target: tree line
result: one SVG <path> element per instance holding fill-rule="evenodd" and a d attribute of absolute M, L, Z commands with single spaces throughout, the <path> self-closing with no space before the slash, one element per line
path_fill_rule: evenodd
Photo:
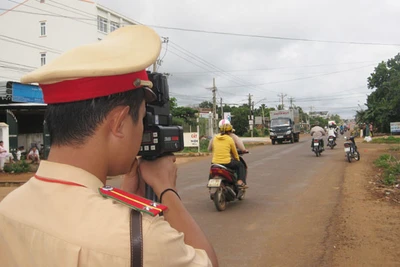
<path fill-rule="evenodd" d="M 400 53 L 395 56 L 395 57 L 388 60 L 386 62 L 382 61 L 375 67 L 374 71 L 367 79 L 368 88 L 372 90 L 372 93 L 368 95 L 366 104 L 367 108 L 358 110 L 356 114 L 356 122 L 360 124 L 364 123 L 373 125 L 375 132 L 390 133 L 390 122 L 400 122 Z"/>
<path fill-rule="evenodd" d="M 240 136 L 249 136 L 250 132 L 249 121 L 249 115 L 251 114 L 255 116 L 264 117 L 266 122 L 269 122 L 270 111 L 275 110 L 280 110 L 283 108 L 280 104 L 276 107 L 267 107 L 266 104 L 262 104 L 253 110 L 251 108 L 247 103 L 239 106 L 234 106 L 225 104 L 223 107 L 223 112 L 230 112 L 232 117 L 231 121 L 235 129 L 236 134 Z M 197 127 L 197 118 L 200 108 L 213 110 L 213 103 L 209 101 L 204 101 L 193 107 L 189 107 L 179 106 L 176 98 L 172 97 L 171 96 L 170 101 L 171 114 L 173 118 L 173 124 L 175 125 Z M 328 120 L 335 120 L 338 124 L 342 121 L 339 115 L 335 114 L 331 115 L 327 118 L 317 117 L 310 117 L 307 113 L 303 111 L 302 107 L 296 106 L 291 107 L 299 110 L 300 120 L 306 127 L 316 123 L 322 126 L 328 124 Z M 269 134 L 267 124 L 265 125 L 259 125 L 253 132 L 254 136 L 264 136 Z M 221 107 L 217 105 L 217 109 L 218 118 L 223 118 L 223 114 L 221 114 Z M 206 119 L 200 120 L 200 124 L 205 128 L 204 124 L 207 124 Z"/>

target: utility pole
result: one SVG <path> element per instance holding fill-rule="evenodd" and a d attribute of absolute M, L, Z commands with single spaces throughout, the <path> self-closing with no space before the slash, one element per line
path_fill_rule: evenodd
<path fill-rule="evenodd" d="M 254 114 L 254 101 L 252 101 L 251 112 L 252 110 L 251 114 L 252 112 L 252 122 L 251 133 L 251 137 L 253 137 L 254 128 L 255 124 L 255 120 L 253 119 L 255 119 Z"/>
<path fill-rule="evenodd" d="M 264 136 L 265 132 L 265 128 L 264 113 L 264 105 L 261 105 L 262 111 L 262 136 Z"/>
<path fill-rule="evenodd" d="M 288 95 L 286 94 L 281 93 L 281 94 L 278 95 L 278 96 L 281 100 L 281 105 L 282 111 L 284 108 L 284 102 L 283 102 L 285 97 Z"/>
<path fill-rule="evenodd" d="M 248 101 L 249 108 L 251 108 L 251 101 L 252 103 L 251 98 L 252 96 L 249 92 Z"/>
<path fill-rule="evenodd" d="M 223 106 L 222 97 L 220 99 L 221 113 L 221 119 L 224 118 Z"/>
<path fill-rule="evenodd" d="M 289 98 L 290 104 L 290 108 L 293 109 L 293 104 L 294 98 L 292 97 Z"/>
<path fill-rule="evenodd" d="M 215 133 L 219 132 L 217 130 L 216 124 L 217 126 L 216 119 L 216 93 L 217 89 L 215 85 L 215 78 L 213 78 L 213 85 L 212 89 L 213 95 L 213 122 L 212 120 L 213 124 L 213 129 L 214 133 Z"/>
<path fill-rule="evenodd" d="M 253 119 L 252 104 L 252 100 L 251 98 L 252 96 L 249 92 L 248 101 L 249 109 L 250 113 L 249 118 L 249 126 L 251 133 L 251 137 L 253 137 L 253 123 L 254 125 Z"/>
<path fill-rule="evenodd" d="M 162 65 L 163 61 L 163 59 L 165 55 L 164 54 L 163 58 L 158 58 L 154 64 L 153 62 L 153 72 L 156 72 L 157 70 L 157 65 L 160 66 Z M 162 41 L 162 44 L 168 44 L 169 42 L 169 37 L 161 37 Z"/>

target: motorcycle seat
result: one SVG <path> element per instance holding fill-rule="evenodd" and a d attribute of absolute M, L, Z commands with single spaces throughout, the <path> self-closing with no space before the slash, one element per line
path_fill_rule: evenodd
<path fill-rule="evenodd" d="M 219 164 L 213 164 L 212 163 L 211 168 L 221 168 L 226 170 L 230 170 L 230 169 L 223 165 Z"/>

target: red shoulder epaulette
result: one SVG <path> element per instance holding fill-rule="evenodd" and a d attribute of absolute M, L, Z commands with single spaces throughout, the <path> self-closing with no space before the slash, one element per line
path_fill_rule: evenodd
<path fill-rule="evenodd" d="M 117 188 L 114 188 L 110 186 L 105 186 L 99 189 L 100 194 L 104 197 L 113 199 L 117 201 L 122 204 L 129 206 L 129 207 L 138 211 L 147 213 L 151 215 L 151 216 L 155 216 L 159 214 L 167 209 L 167 207 L 161 204 L 139 196 L 126 192 Z"/>

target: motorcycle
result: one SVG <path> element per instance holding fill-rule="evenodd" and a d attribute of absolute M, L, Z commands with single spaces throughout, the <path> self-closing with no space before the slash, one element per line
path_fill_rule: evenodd
<path fill-rule="evenodd" d="M 321 143 L 321 139 L 317 138 L 314 138 L 313 141 L 313 146 L 312 150 L 316 155 L 318 157 L 320 156 L 323 150 Z"/>
<path fill-rule="evenodd" d="M 340 130 L 340 134 L 343 135 L 344 134 L 344 130 L 342 130 L 344 129 Z"/>
<path fill-rule="evenodd" d="M 214 201 L 215 206 L 218 211 L 222 211 L 225 210 L 227 202 L 231 202 L 237 200 L 243 200 L 245 196 L 246 189 L 237 187 L 237 176 L 236 172 L 222 165 L 218 164 L 212 164 L 210 168 L 210 173 L 208 182 L 207 186 L 209 189 L 210 199 Z M 247 165 L 241 155 L 248 153 L 243 151 L 238 151 L 240 161 L 244 164 L 245 168 L 245 177 L 247 177 Z"/>
<path fill-rule="evenodd" d="M 360 153 L 358 152 L 356 144 L 354 139 L 355 137 L 353 136 L 348 137 L 350 138 L 345 137 L 345 140 L 350 140 L 349 142 L 345 142 L 344 145 L 344 149 L 346 156 L 347 160 L 351 163 L 351 160 L 354 159 L 357 161 L 361 160 L 360 159 Z"/>
<path fill-rule="evenodd" d="M 329 135 L 328 140 L 327 146 L 331 148 L 332 150 L 336 145 L 335 138 L 334 136 L 330 136 Z"/>

